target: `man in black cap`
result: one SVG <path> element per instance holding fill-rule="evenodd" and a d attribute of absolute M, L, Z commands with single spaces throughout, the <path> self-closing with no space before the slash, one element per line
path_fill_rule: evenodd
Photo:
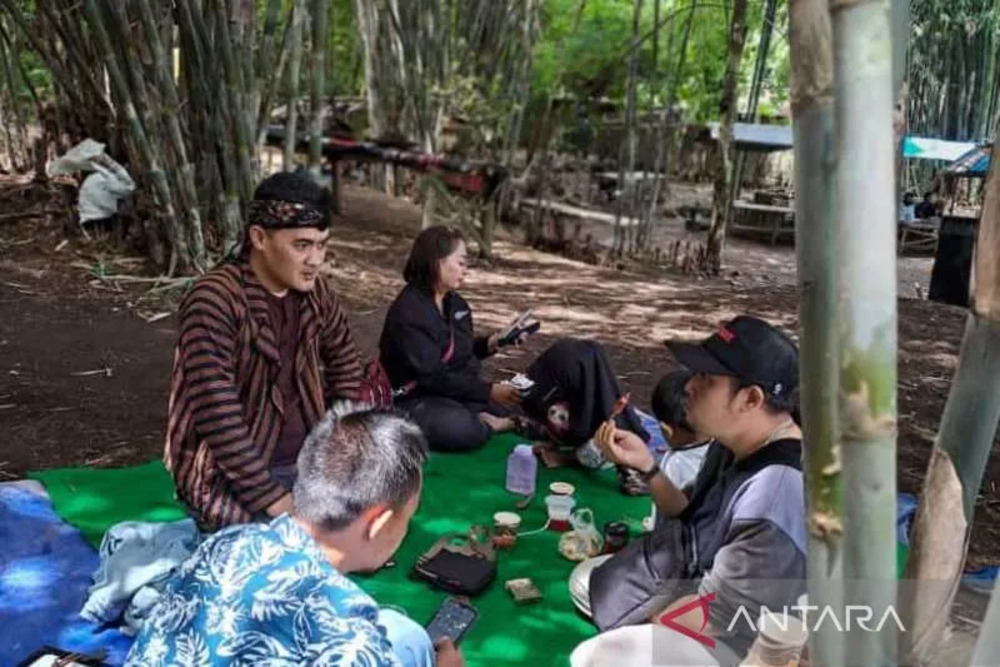
<path fill-rule="evenodd" d="M 307 434 L 334 399 L 357 399 L 363 382 L 362 366 L 342 305 L 320 274 L 329 237 L 331 194 L 303 172 L 274 174 L 259 185 L 249 207 L 241 256 L 224 262 L 197 281 L 182 303 L 179 313 L 179 335 L 171 381 L 165 463 L 174 477 L 177 493 L 205 531 L 290 512 L 296 460 Z"/>
<path fill-rule="evenodd" d="M 800 430 L 793 417 L 798 385 L 798 353 L 791 339 L 761 319 L 742 315 L 729 322 L 702 343 L 667 342 L 672 354 L 694 375 L 686 387 L 686 417 L 695 430 L 718 441 L 710 452 L 689 496 L 676 489 L 660 471 L 644 442 L 610 424 L 603 426 L 596 439 L 611 460 L 638 469 L 650 485 L 653 497 L 663 514 L 676 517 L 593 570 L 589 579 L 589 605 L 595 622 L 602 630 L 669 617 L 669 625 L 681 625 L 743 655 L 752 643 L 756 631 L 745 619 L 758 620 L 762 606 L 772 610 L 794 605 L 805 589 L 806 537 Z M 690 605 L 688 613 L 676 612 Z"/>

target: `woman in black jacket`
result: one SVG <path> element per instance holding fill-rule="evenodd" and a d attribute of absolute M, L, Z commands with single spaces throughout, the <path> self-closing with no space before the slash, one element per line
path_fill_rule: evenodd
<path fill-rule="evenodd" d="M 440 451 L 460 451 L 474 449 L 484 444 L 494 432 L 512 429 L 513 423 L 506 411 L 520 402 L 518 390 L 509 385 L 489 383 L 480 378 L 480 361 L 496 352 L 499 334 L 475 337 L 471 307 L 458 293 L 467 272 L 467 248 L 461 233 L 452 227 L 436 226 L 424 230 L 415 241 L 404 270 L 405 286 L 388 310 L 379 345 L 380 360 L 395 390 L 403 393 L 397 402 L 423 430 L 431 448 Z"/>

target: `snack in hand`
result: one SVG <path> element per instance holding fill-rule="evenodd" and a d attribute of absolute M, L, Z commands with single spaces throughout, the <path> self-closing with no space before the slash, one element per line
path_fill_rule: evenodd
<path fill-rule="evenodd" d="M 630 393 L 626 393 L 619 397 L 613 406 L 611 414 L 609 419 L 613 419 L 622 414 L 630 399 Z"/>

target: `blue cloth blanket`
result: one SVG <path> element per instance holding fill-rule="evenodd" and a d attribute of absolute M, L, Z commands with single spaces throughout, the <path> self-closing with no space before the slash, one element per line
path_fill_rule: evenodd
<path fill-rule="evenodd" d="M 102 627 L 84 620 L 79 614 L 99 563 L 98 554 L 77 529 L 63 522 L 54 512 L 43 487 L 33 480 L 0 484 L 0 620 L 0 665 L 16 665 L 45 645 L 85 654 L 104 653 L 104 661 L 113 665 L 122 664 L 133 640 L 116 629 Z"/>

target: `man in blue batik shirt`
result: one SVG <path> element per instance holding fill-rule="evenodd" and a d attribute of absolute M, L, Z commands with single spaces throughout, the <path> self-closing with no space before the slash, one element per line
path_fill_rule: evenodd
<path fill-rule="evenodd" d="M 414 622 L 390 610 L 380 610 L 377 603 L 344 575 L 377 569 L 391 557 L 403 539 L 419 500 L 426 441 L 417 426 L 389 412 L 364 410 L 338 416 L 332 412 L 313 429 L 298 458 L 298 477 L 293 490 L 294 516 L 282 515 L 267 523 L 234 526 L 209 537 L 171 579 L 127 658 L 127 665 L 239 665 L 280 664 L 393 666 L 426 665 L 461 667 L 465 662 L 450 640 L 438 645 L 435 655 L 426 632 Z"/>

